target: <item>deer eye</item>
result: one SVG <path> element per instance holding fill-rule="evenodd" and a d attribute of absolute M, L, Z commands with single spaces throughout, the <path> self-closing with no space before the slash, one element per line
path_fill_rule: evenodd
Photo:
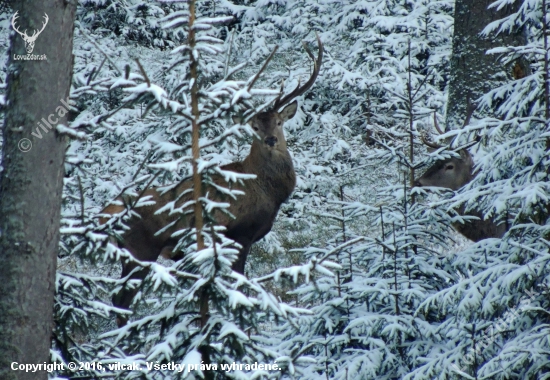
<path fill-rule="evenodd" d="M 257 127 L 253 127 L 253 128 L 254 131 L 258 131 L 258 128 Z"/>
<path fill-rule="evenodd" d="M 445 168 L 445 170 L 452 170 L 454 169 L 454 165 L 450 164 L 451 165 L 447 165 Z"/>
<path fill-rule="evenodd" d="M 281 121 L 278 121 L 277 124 L 279 127 L 281 125 Z"/>

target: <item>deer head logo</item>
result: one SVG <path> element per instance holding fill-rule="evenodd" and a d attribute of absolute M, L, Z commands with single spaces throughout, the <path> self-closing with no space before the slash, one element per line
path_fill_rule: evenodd
<path fill-rule="evenodd" d="M 12 18 L 11 24 L 13 28 L 23 39 L 25 43 L 25 47 L 27 51 L 27 53 L 31 54 L 34 48 L 35 42 L 38 37 L 47 25 L 49 19 L 47 14 L 45 13 L 44 17 L 45 21 L 44 22 L 41 30 L 35 30 L 31 37 L 27 35 L 26 30 L 23 32 L 19 31 L 15 24 L 15 20 L 18 18 L 17 11 Z"/>

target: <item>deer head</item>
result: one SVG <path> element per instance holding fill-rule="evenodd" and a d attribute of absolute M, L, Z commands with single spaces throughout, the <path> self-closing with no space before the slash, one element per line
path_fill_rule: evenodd
<path fill-rule="evenodd" d="M 15 20 L 19 17 L 17 11 L 12 18 L 11 24 L 13 28 L 23 39 L 25 43 L 25 46 L 27 53 L 31 54 L 34 48 L 35 42 L 38 37 L 47 25 L 49 19 L 47 14 L 43 15 L 45 20 L 42 27 L 39 31 L 35 29 L 32 36 L 27 36 L 26 29 L 23 33 L 19 31 L 15 24 Z"/>
<path fill-rule="evenodd" d="M 286 152 L 286 142 L 283 130 L 283 126 L 286 121 L 294 117 L 297 110 L 297 102 L 292 100 L 302 95 L 309 90 L 316 80 L 319 73 L 322 62 L 323 54 L 323 47 L 318 34 L 317 39 L 319 50 L 317 59 L 316 60 L 308 47 L 303 43 L 304 48 L 308 54 L 312 59 L 314 64 L 313 71 L 308 81 L 302 87 L 299 82 L 297 87 L 288 94 L 282 97 L 282 87 L 281 90 L 281 95 L 275 100 L 273 105 L 268 111 L 259 113 L 250 119 L 248 123 L 256 134 L 254 143 L 259 144 L 265 150 L 271 152 L 279 151 L 280 152 Z M 233 120 L 236 124 L 240 122 L 239 118 L 233 116 Z M 284 105 L 285 107 L 281 110 Z"/>
<path fill-rule="evenodd" d="M 415 185 L 420 187 L 425 186 L 444 187 L 456 191 L 471 181 L 474 176 L 474 163 L 471 155 L 468 150 L 468 148 L 480 141 L 476 140 L 461 147 L 454 149 L 453 152 L 458 153 L 459 157 L 453 157 L 443 160 L 438 161 L 428 169 L 420 178 L 416 180 Z M 463 125 L 463 128 L 469 124 L 473 113 L 476 107 L 468 100 L 467 115 Z M 435 144 L 427 139 L 426 136 L 422 136 L 422 140 L 429 150 L 443 149 L 444 145 Z M 444 132 L 439 128 L 435 111 L 433 117 L 434 123 L 434 127 L 439 134 L 443 136 Z M 452 146 L 451 141 L 447 141 L 447 145 Z"/>
<path fill-rule="evenodd" d="M 248 123 L 255 132 L 254 140 L 253 144 L 257 144 L 263 150 L 267 152 L 286 152 L 286 141 L 283 130 L 283 126 L 286 121 L 294 117 L 297 110 L 297 102 L 295 101 L 286 106 L 279 112 L 274 108 L 270 111 L 260 113 L 254 116 Z M 235 116 L 233 118 L 234 123 L 239 123 L 240 119 Z"/>
<path fill-rule="evenodd" d="M 416 181 L 415 185 L 420 187 L 423 186 L 430 186 L 447 188 L 456 191 L 468 183 L 473 179 L 473 168 L 474 164 L 470 154 L 465 148 L 458 151 L 460 157 L 454 157 L 444 160 L 438 161 L 433 165 Z"/>

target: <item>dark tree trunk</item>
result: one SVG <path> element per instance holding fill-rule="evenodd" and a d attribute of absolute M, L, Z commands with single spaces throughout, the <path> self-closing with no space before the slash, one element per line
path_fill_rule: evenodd
<path fill-rule="evenodd" d="M 516 2 L 513 7 L 507 6 L 497 12 L 494 8 L 488 9 L 488 6 L 495 0 L 457 0 L 455 4 L 454 29 L 451 64 L 451 74 L 449 86 L 449 95 L 446 119 L 446 130 L 461 128 L 467 115 L 468 96 L 472 103 L 486 92 L 511 79 L 515 70 L 523 70 L 525 74 L 529 69 L 526 63 L 520 59 L 517 63 L 518 67 L 514 66 L 506 67 L 498 61 L 498 55 L 493 54 L 487 55 L 486 50 L 499 46 L 514 46 L 526 44 L 526 35 L 521 31 L 512 34 L 502 33 L 496 37 L 492 35 L 486 38 L 480 36 L 481 31 L 491 22 L 517 11 L 520 2 Z"/>
<path fill-rule="evenodd" d="M 38 55 L 46 54 L 48 60 L 15 60 L 13 54 L 27 54 L 23 38 L 17 33 L 11 33 L 8 67 L 7 107 L 3 132 L 2 170 L 0 177 L 0 379 L 47 379 L 47 372 L 41 371 L 36 373 L 10 370 L 11 362 L 35 364 L 49 362 L 49 353 L 53 323 L 53 310 L 61 201 L 64 170 L 63 165 L 66 145 L 63 138 L 54 130 L 57 124 L 67 124 L 67 114 L 59 107 L 67 108 L 60 100 L 66 101 L 69 94 L 72 72 L 72 44 L 76 2 L 61 0 L 19 0 L 13 2 L 13 12 L 19 11 L 16 26 L 23 34 L 26 28 L 28 36 L 43 27 L 45 12 L 50 19 L 35 43 L 33 54 Z M 53 129 L 40 128 L 37 123 L 44 117 L 47 121 L 49 114 Z"/>

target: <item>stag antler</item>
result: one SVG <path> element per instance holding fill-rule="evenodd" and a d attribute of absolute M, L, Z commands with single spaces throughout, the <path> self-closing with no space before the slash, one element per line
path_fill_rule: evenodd
<path fill-rule="evenodd" d="M 462 128 L 464 128 L 470 124 L 471 118 L 473 114 L 477 108 L 477 105 L 473 104 L 470 100 L 470 96 L 468 94 L 467 99 L 467 105 L 466 109 L 467 113 Z M 426 139 L 426 135 L 422 135 L 421 138 L 422 142 L 429 147 L 435 149 L 439 149 L 443 147 L 443 146 L 430 141 Z M 474 145 L 480 141 L 480 137 L 478 135 L 475 140 L 453 150 L 457 151 L 468 148 Z M 439 135 L 443 135 L 445 133 L 439 126 L 437 121 L 436 112 L 434 111 L 433 117 L 434 123 L 434 127 L 439 134 Z"/>
<path fill-rule="evenodd" d="M 319 50 L 317 60 L 315 60 L 314 56 L 304 42 L 302 41 L 304 48 L 313 61 L 314 65 L 313 71 L 309 80 L 302 86 L 300 86 L 300 81 L 294 90 L 285 96 L 281 98 L 281 94 L 275 101 L 272 109 L 277 110 L 284 105 L 288 103 L 293 99 L 303 94 L 308 90 L 309 90 L 314 83 L 319 73 L 322 62 L 323 54 L 323 45 L 317 33 L 316 35 Z"/>
<path fill-rule="evenodd" d="M 443 146 L 430 141 L 426 138 L 427 133 L 422 135 L 421 134 L 421 139 L 424 144 L 429 147 L 436 150 L 442 148 Z M 435 128 L 440 135 L 444 134 L 444 133 L 440 128 L 437 121 L 436 111 L 435 110 L 433 114 L 434 126 Z"/>
<path fill-rule="evenodd" d="M 278 48 L 278 45 L 275 45 L 274 49 L 268 57 L 257 74 L 254 77 L 250 83 L 247 90 L 250 91 L 257 80 L 261 74 L 265 69 L 272 58 L 276 52 Z"/>
<path fill-rule="evenodd" d="M 470 95 L 470 93 L 468 93 L 467 98 L 466 113 L 466 117 L 464 122 L 462 126 L 462 129 L 469 125 L 473 114 L 477 108 L 477 105 L 471 102 Z M 467 149 L 476 144 L 480 142 L 481 138 L 478 134 L 474 140 L 454 149 L 455 152 L 459 152 L 461 150 Z"/>

